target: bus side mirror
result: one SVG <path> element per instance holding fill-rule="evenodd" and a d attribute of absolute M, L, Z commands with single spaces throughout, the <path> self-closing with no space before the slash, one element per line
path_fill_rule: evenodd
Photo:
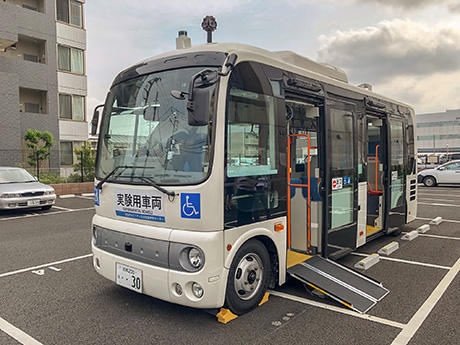
<path fill-rule="evenodd" d="M 95 107 L 92 120 L 91 123 L 91 135 L 96 135 L 99 122 L 99 108 L 103 107 L 105 105 L 99 105 Z"/>
<path fill-rule="evenodd" d="M 99 119 L 99 111 L 95 109 L 91 123 L 91 135 L 96 135 Z"/>
<path fill-rule="evenodd" d="M 187 102 L 188 116 L 188 124 L 191 126 L 203 126 L 207 125 L 209 121 L 210 103 L 210 92 L 209 88 L 197 88 L 193 90 L 192 100 Z"/>
<path fill-rule="evenodd" d="M 194 75 L 191 81 L 189 89 L 187 106 L 188 114 L 188 124 L 191 126 L 204 126 L 208 124 L 210 112 L 210 102 L 211 94 L 214 90 L 213 86 L 219 81 L 219 72 L 215 70 L 206 69 Z"/>

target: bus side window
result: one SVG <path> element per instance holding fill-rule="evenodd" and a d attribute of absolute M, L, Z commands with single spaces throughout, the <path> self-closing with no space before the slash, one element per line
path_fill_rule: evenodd
<path fill-rule="evenodd" d="M 245 224 L 249 224 L 280 216 L 286 211 L 286 128 L 281 126 L 285 126 L 285 110 L 284 100 L 274 95 L 280 95 L 280 90 L 274 92 L 268 76 L 274 71 L 266 71 L 264 65 L 253 62 L 242 62 L 235 67 L 230 76 L 227 97 L 226 120 L 226 131 L 225 191 L 224 227 L 229 228 Z"/>
<path fill-rule="evenodd" d="M 276 166 L 275 129 L 275 111 L 274 100 L 272 96 L 264 95 L 232 88 L 229 94 L 230 99 L 227 117 L 227 150 L 226 173 L 229 182 L 233 182 L 227 189 L 227 206 L 226 210 L 236 212 L 235 217 L 238 225 L 248 224 L 270 218 L 270 209 L 278 204 L 277 198 L 278 194 L 273 192 L 271 176 L 279 173 Z"/>

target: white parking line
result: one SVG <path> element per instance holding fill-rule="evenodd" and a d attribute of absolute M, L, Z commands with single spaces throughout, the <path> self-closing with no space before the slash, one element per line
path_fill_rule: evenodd
<path fill-rule="evenodd" d="M 58 206 L 54 205 L 53 208 L 54 208 L 67 211 L 74 211 L 74 209 L 71 209 Z"/>
<path fill-rule="evenodd" d="M 87 254 L 80 256 L 66 259 L 36 266 L 17 270 L 13 271 L 7 272 L 0 274 L 0 278 L 2 278 L 13 275 L 26 272 L 40 269 L 45 268 L 49 266 L 53 266 L 69 262 L 87 258 L 93 256 L 93 254 Z"/>
<path fill-rule="evenodd" d="M 41 343 L 24 332 L 11 324 L 4 319 L 0 317 L 0 330 L 1 330 L 20 343 L 26 345 L 42 345 L 42 343 Z"/>
<path fill-rule="evenodd" d="M 418 196 L 419 198 L 430 197 L 434 196 L 437 197 L 446 197 L 446 196 L 455 198 L 460 197 L 460 194 L 448 193 L 443 194 L 439 193 L 432 193 L 422 192 L 418 192 Z"/>
<path fill-rule="evenodd" d="M 64 195 L 60 195 L 59 198 L 65 199 L 66 198 L 71 198 L 75 197 L 75 194 L 68 194 Z"/>
<path fill-rule="evenodd" d="M 420 262 L 408 260 L 394 258 L 382 256 L 380 256 L 380 259 L 384 260 L 397 262 L 415 265 L 428 267 L 442 269 L 446 270 L 450 270 L 451 268 L 452 267 L 438 265 L 434 264 Z M 371 254 L 353 252 L 350 254 L 358 256 L 367 257 Z"/>
<path fill-rule="evenodd" d="M 444 219 L 443 217 L 443 222 L 449 222 L 456 223 L 460 223 L 460 220 L 454 220 Z M 423 220 L 427 220 L 431 221 L 432 219 L 432 218 L 416 217 L 416 219 Z"/>
<path fill-rule="evenodd" d="M 409 343 L 409 342 L 422 324 L 452 282 L 456 276 L 460 269 L 460 258 L 449 271 L 443 278 L 428 298 L 413 316 L 410 320 L 407 325 L 404 326 L 402 330 L 399 334 L 394 340 L 391 345 L 405 345 Z"/>
<path fill-rule="evenodd" d="M 94 200 L 94 197 L 85 196 L 81 195 L 77 195 L 74 197 L 88 200 Z"/>
<path fill-rule="evenodd" d="M 456 200 L 450 199 L 437 199 L 425 197 L 419 197 L 419 200 L 432 201 L 439 201 L 452 202 L 456 202 Z"/>
<path fill-rule="evenodd" d="M 52 212 L 37 214 L 33 214 L 17 216 L 4 218 L 0 218 L 0 221 L 3 221 L 16 219 L 25 218 L 37 216 L 45 216 L 59 214 L 73 212 L 89 210 L 93 210 L 95 208 L 93 207 L 87 207 L 89 208 L 74 209 L 66 211 L 62 210 L 63 211 Z"/>
<path fill-rule="evenodd" d="M 357 312 L 348 309 L 342 308 L 327 304 L 307 299 L 281 292 L 277 291 L 269 290 L 270 294 L 279 297 L 287 299 L 309 305 L 333 311 L 352 316 L 356 317 L 370 321 L 379 323 L 402 329 L 406 326 L 401 323 L 394 321 L 366 314 L 360 314 Z"/>
<path fill-rule="evenodd" d="M 445 236 L 439 235 L 424 234 L 420 234 L 419 232 L 419 236 L 425 237 L 429 237 L 442 239 L 455 240 L 460 240 L 460 238 L 458 237 Z"/>
<path fill-rule="evenodd" d="M 423 205 L 437 206 L 450 207 L 460 207 L 460 205 L 456 204 L 450 204 L 434 203 L 418 202 L 419 206 L 420 204 Z"/>
<path fill-rule="evenodd" d="M 428 237 L 441 239 L 454 240 L 460 240 L 460 237 L 445 236 L 441 235 L 430 235 L 432 234 L 419 233 L 418 236 L 424 237 Z M 401 232 L 405 234 L 408 232 Z"/>

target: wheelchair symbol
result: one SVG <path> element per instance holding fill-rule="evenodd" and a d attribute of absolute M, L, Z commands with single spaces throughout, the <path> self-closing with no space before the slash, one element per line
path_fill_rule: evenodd
<path fill-rule="evenodd" d="M 200 218 L 200 194 L 198 193 L 182 193 L 181 196 L 181 214 L 182 218 Z"/>

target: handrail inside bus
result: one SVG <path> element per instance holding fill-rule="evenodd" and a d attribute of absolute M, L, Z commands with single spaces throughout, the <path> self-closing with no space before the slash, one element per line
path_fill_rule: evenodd
<path fill-rule="evenodd" d="M 383 190 L 379 190 L 378 187 L 378 174 L 379 164 L 380 162 L 378 158 L 378 150 L 380 147 L 380 145 L 376 145 L 375 152 L 375 168 L 374 166 L 375 174 L 375 188 L 374 190 L 368 180 L 368 186 L 370 191 L 374 193 L 381 194 L 383 193 Z"/>
<path fill-rule="evenodd" d="M 306 187 L 307 189 L 307 252 L 310 252 L 311 242 L 311 211 L 310 178 L 310 168 L 311 148 L 310 135 L 302 133 L 300 134 L 290 134 L 288 137 L 287 160 L 288 160 L 287 169 L 288 188 L 287 201 L 288 236 L 288 247 L 291 248 L 291 216 L 290 212 L 291 196 L 291 187 Z M 291 159 L 290 155 L 291 141 L 291 137 L 306 137 L 307 139 L 308 150 L 307 153 L 307 178 L 308 184 L 291 184 Z"/>

